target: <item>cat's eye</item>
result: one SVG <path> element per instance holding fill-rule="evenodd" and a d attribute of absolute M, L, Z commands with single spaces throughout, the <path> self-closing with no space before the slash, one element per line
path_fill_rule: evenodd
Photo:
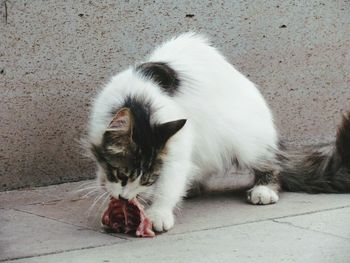
<path fill-rule="evenodd" d="M 148 175 L 143 175 L 140 179 L 140 184 L 144 186 L 150 186 L 155 183 L 156 179 L 157 180 L 159 176 L 158 174 L 146 174 Z"/>

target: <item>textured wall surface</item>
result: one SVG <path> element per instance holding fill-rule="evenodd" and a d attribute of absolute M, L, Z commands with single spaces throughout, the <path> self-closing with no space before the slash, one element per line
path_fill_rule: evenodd
<path fill-rule="evenodd" d="M 155 45 L 175 34 L 189 30 L 204 32 L 210 36 L 215 44 L 236 67 L 258 84 L 275 113 L 276 122 L 282 137 L 291 143 L 314 144 L 332 140 L 341 115 L 350 105 L 350 2 L 345 0 L 263 1 L 213 1 L 209 0 L 165 1 L 110 1 L 0 0 L 0 124 L 0 190 L 20 187 L 50 184 L 92 177 L 94 168 L 81 154 L 77 141 L 84 132 L 91 99 L 99 88 L 110 76 L 141 59 Z"/>

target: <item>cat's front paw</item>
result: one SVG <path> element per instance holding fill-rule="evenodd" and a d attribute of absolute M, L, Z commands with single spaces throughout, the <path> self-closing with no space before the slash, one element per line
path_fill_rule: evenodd
<path fill-rule="evenodd" d="M 153 208 L 152 207 L 146 211 L 147 216 L 149 217 L 152 222 L 153 225 L 153 229 L 158 232 L 162 232 L 170 230 L 174 225 L 174 216 L 172 211 L 168 209 L 165 209 Z"/>
<path fill-rule="evenodd" d="M 257 185 L 252 188 L 252 189 L 248 191 L 248 201 L 249 201 L 253 204 L 264 205 L 276 203 L 279 199 L 277 192 L 267 186 L 263 185 Z"/>

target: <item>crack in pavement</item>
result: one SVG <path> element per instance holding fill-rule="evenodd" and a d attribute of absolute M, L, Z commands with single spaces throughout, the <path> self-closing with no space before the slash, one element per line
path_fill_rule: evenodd
<path fill-rule="evenodd" d="M 344 206 L 332 208 L 317 210 L 307 212 L 292 214 L 294 215 L 289 215 L 277 217 L 266 218 L 254 220 L 238 223 L 220 226 L 209 228 L 200 229 L 187 232 L 175 233 L 173 234 L 169 233 L 169 236 L 173 236 L 182 234 L 193 233 L 210 230 L 214 230 L 219 229 L 226 228 L 230 227 L 243 225 L 255 223 L 267 221 L 271 221 L 285 218 L 294 217 L 311 214 L 327 211 L 329 211 L 346 208 L 350 207 L 350 205 L 346 205 L 348 206 Z"/>
<path fill-rule="evenodd" d="M 273 222 L 278 224 L 282 224 L 286 225 L 300 229 L 310 231 L 315 233 L 322 234 L 329 236 L 335 237 L 347 240 L 348 241 L 350 241 L 350 238 L 348 238 L 334 234 L 326 232 L 316 230 L 305 227 L 300 226 L 296 225 L 292 224 L 294 223 L 289 222 L 273 220 L 270 220 Z"/>
<path fill-rule="evenodd" d="M 335 210 L 346 208 L 350 208 L 350 205 L 346 205 L 344 206 L 329 208 L 322 209 L 306 212 L 302 213 L 298 213 L 294 215 L 289 215 L 278 217 L 273 218 L 275 219 L 281 219 L 291 217 L 296 217 L 306 215 L 322 212 L 330 211 Z"/>
<path fill-rule="evenodd" d="M 72 226 L 78 227 L 78 230 L 86 230 L 101 234 L 106 235 L 112 236 L 118 238 L 125 240 L 129 240 L 131 239 L 123 236 L 119 236 L 118 234 L 102 232 L 96 230 L 92 228 L 86 227 L 79 225 L 63 221 L 56 218 L 53 218 L 38 214 L 17 208 L 13 208 L 12 210 L 19 212 L 27 213 L 28 214 L 50 220 L 67 225 Z"/>
<path fill-rule="evenodd" d="M 86 246 L 86 247 L 70 249 L 54 251 L 55 252 L 50 252 L 34 255 L 20 257 L 14 258 L 4 259 L 0 259 L 0 262 L 9 262 L 17 260 L 27 259 L 31 258 L 42 257 L 52 255 L 60 254 L 68 252 L 78 251 L 81 250 L 85 250 L 95 248 L 112 246 L 117 244 L 119 243 L 110 243 L 112 244 L 107 244 L 91 246 Z M 127 243 L 130 240 L 126 240 Z"/>

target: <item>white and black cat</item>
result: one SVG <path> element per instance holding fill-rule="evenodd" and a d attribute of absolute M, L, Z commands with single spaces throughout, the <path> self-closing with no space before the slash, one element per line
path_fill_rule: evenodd
<path fill-rule="evenodd" d="M 152 203 L 146 212 L 152 221 L 155 231 L 166 231 L 174 226 L 174 208 L 192 187 L 199 187 L 204 190 L 217 190 L 248 189 L 248 200 L 254 204 L 269 204 L 278 202 L 278 190 L 317 192 L 350 192 L 350 114 L 345 117 L 339 130 L 335 144 L 299 153 L 290 153 L 281 148 L 271 112 L 263 97 L 253 83 L 235 69 L 209 42 L 205 37 L 194 33 L 185 33 L 159 46 L 145 62 L 129 68 L 113 77 L 99 94 L 94 102 L 89 125 L 89 142 L 98 166 L 97 176 L 101 186 L 116 198 L 130 199 L 138 196 L 140 200 L 151 199 Z"/>

